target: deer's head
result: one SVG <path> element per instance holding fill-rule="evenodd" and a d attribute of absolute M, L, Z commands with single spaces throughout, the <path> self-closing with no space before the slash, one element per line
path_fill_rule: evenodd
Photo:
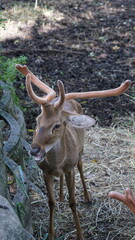
<path fill-rule="evenodd" d="M 34 94 L 34 93 L 31 86 L 31 76 L 27 74 L 26 81 L 26 85 L 29 95 L 33 100 L 41 105 L 41 114 L 37 117 L 36 122 L 36 128 L 34 133 L 33 140 L 30 151 L 31 155 L 33 155 L 34 156 L 36 161 L 40 161 L 45 155 L 56 143 L 58 139 L 61 139 L 64 133 L 64 129 L 66 124 L 66 118 L 64 113 L 63 115 L 62 107 L 64 103 L 65 99 L 65 95 L 64 88 L 62 82 L 58 81 L 59 93 L 59 98 L 55 98 L 55 93 L 52 89 L 51 91 L 46 97 L 42 98 L 40 98 Z"/>
<path fill-rule="evenodd" d="M 74 127 L 81 128 L 87 127 L 91 126 L 95 124 L 95 120 L 92 118 L 85 115 L 80 114 L 71 107 L 73 106 L 69 104 L 71 103 L 65 104 L 65 97 L 66 97 L 63 83 L 60 81 L 57 82 L 59 90 L 59 97 L 55 98 L 56 93 L 51 89 L 47 96 L 41 98 L 36 95 L 33 91 L 31 84 L 31 76 L 29 73 L 26 77 L 26 87 L 29 95 L 31 99 L 32 99 L 37 103 L 41 105 L 41 114 L 37 117 L 36 122 L 37 122 L 35 132 L 33 138 L 33 142 L 31 146 L 30 153 L 34 156 L 37 161 L 40 161 L 51 148 L 56 144 L 59 139 L 62 139 L 66 125 L 70 122 Z"/>
<path fill-rule="evenodd" d="M 74 127 L 81 128 L 89 127 L 95 124 L 95 120 L 92 118 L 85 115 L 79 114 L 78 113 L 73 106 L 68 100 L 65 105 L 65 100 L 80 98 L 89 98 L 102 97 L 115 96 L 119 95 L 128 89 L 131 84 L 131 80 L 126 80 L 121 86 L 115 89 L 107 90 L 103 91 L 99 91 L 80 93 L 71 93 L 65 94 L 63 83 L 60 81 L 57 82 L 59 90 L 59 97 L 55 99 L 56 95 L 56 92 L 38 79 L 26 66 L 16 65 L 16 67 L 20 72 L 26 76 L 26 88 L 29 96 L 37 103 L 41 105 L 41 114 L 37 117 L 36 122 L 37 122 L 30 151 L 31 155 L 33 155 L 37 161 L 41 161 L 45 155 L 57 142 L 57 141 L 63 137 L 64 132 L 66 125 L 69 121 Z M 32 87 L 31 82 L 47 94 L 45 97 L 40 97 L 35 94 Z"/>

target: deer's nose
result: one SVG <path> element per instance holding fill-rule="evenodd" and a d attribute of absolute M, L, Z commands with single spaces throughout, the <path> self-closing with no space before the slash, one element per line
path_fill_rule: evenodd
<path fill-rule="evenodd" d="M 41 150 L 40 147 L 37 146 L 33 147 L 31 145 L 30 150 L 30 154 L 33 156 L 37 156 L 37 155 L 40 151 Z"/>

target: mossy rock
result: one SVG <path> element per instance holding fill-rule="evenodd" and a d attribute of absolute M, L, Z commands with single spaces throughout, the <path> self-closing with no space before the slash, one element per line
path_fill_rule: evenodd
<path fill-rule="evenodd" d="M 6 169 L 5 164 L 13 174 L 16 182 L 17 187 L 16 192 L 12 198 L 11 203 L 18 216 L 23 227 L 32 233 L 31 214 L 31 210 L 30 201 L 28 193 L 28 190 L 30 182 L 30 177 L 26 179 L 25 171 L 29 172 L 31 176 L 35 175 L 35 164 L 33 168 L 33 159 L 28 159 L 27 164 L 25 164 L 26 152 L 26 148 L 28 151 L 29 145 L 25 140 L 26 132 L 25 122 L 22 111 L 15 105 L 13 103 L 9 89 L 6 86 L 6 84 L 0 81 L 0 86 L 2 86 L 2 96 L 0 99 L 0 115 L 3 122 L 8 130 L 5 134 L 8 132 L 7 136 L 3 145 L 1 136 L 0 141 L 0 167 L 5 170 L 0 171 L 0 179 L 1 177 L 0 183 L 5 182 L 1 185 L 0 194 L 7 198 L 6 192 L 7 184 L 6 185 L 7 180 Z M 29 158 L 28 154 L 26 158 Z"/>
<path fill-rule="evenodd" d="M 0 121 L 0 195 L 1 195 L 7 198 L 8 196 L 7 180 L 7 174 L 6 169 L 3 158 L 3 143 L 2 134 L 2 130 L 4 126 L 5 125 L 3 121 Z"/>
<path fill-rule="evenodd" d="M 2 97 L 0 99 L 0 109 L 2 109 L 6 111 L 12 113 L 10 114 L 14 115 L 14 107 L 11 95 L 11 93 L 7 85 L 7 84 L 2 81 L 0 81 L 0 86 L 2 93 Z"/>

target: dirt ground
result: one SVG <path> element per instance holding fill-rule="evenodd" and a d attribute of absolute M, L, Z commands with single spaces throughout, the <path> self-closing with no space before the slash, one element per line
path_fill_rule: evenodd
<path fill-rule="evenodd" d="M 0 7 L 5 11 L 5 16 L 8 20 L 6 31 L 1 29 L 1 36 L 2 52 L 9 57 L 24 55 L 28 57 L 28 67 L 43 80 L 47 81 L 49 85 L 57 90 L 57 79 L 64 81 L 66 92 L 77 91 L 100 90 L 118 87 L 125 79 L 131 79 L 134 83 L 135 49 L 135 22 L 134 15 L 135 5 L 134 0 L 122 1 L 100 1 L 84 0 L 68 1 L 60 0 L 39 1 L 39 8 L 34 11 L 34 1 L 29 1 L 29 6 L 26 1 L 13 1 L 3 0 Z M 114 117 L 119 116 L 126 116 L 135 111 L 135 106 L 132 102 L 132 97 L 123 96 L 105 99 L 94 99 L 81 101 L 84 108 L 85 112 L 97 119 L 100 125 L 105 126 L 110 125 L 113 121 Z M 133 85 L 127 93 L 134 97 L 134 87 Z M 19 92 L 19 97 L 22 93 L 22 88 Z"/>
<path fill-rule="evenodd" d="M 101 99 L 93 99 L 80 101 L 84 109 L 85 113 L 93 117 L 97 120 L 98 128 L 98 133 L 103 128 L 110 126 L 120 127 L 119 123 L 116 119 L 127 117 L 127 127 L 133 125 L 129 119 L 134 119 L 135 107 L 135 86 L 134 88 L 135 65 L 135 0 L 129 0 L 125 1 L 121 0 L 105 1 L 107 0 L 54 0 L 38 1 L 38 5 L 36 9 L 34 7 L 34 1 L 17 1 L 1 0 L 0 7 L 2 14 L 7 20 L 4 28 L 0 28 L 0 34 L 1 54 L 10 57 L 17 57 L 21 55 L 27 56 L 28 60 L 27 65 L 40 79 L 46 82 L 57 91 L 57 80 L 63 81 L 66 92 L 96 90 L 100 90 L 118 87 L 121 83 L 127 79 L 133 80 L 133 84 L 127 92 L 121 96 Z M 77 197 L 81 214 L 81 221 L 85 235 L 85 239 L 92 240 L 130 240 L 135 238 L 134 217 L 121 205 L 116 203 L 113 209 L 108 201 L 107 192 L 118 186 L 122 190 L 128 185 L 125 178 L 125 185 L 122 187 L 122 179 L 120 183 L 114 183 L 108 186 L 107 180 L 110 172 L 115 175 L 115 168 L 111 170 L 102 159 L 111 157 L 110 154 L 101 156 L 97 150 L 95 155 L 89 158 L 89 152 L 93 150 L 87 147 L 87 151 L 84 156 L 86 163 L 86 175 L 93 177 L 97 173 L 97 169 L 101 170 L 100 176 L 103 187 L 96 183 L 97 178 L 94 178 L 88 182 L 89 189 L 92 185 L 93 198 L 92 205 L 88 206 L 83 204 L 81 196 L 79 198 L 77 189 Z M 57 205 L 56 221 L 55 223 L 59 234 L 65 237 L 57 239 L 75 239 L 75 234 L 70 210 L 65 210 L 64 206 L 67 196 L 66 194 L 65 202 Z M 34 128 L 35 124 L 35 119 L 40 111 L 38 106 L 30 101 L 25 90 L 21 87 L 24 79 L 23 77 L 15 83 L 17 93 L 21 100 L 21 105 L 28 110 L 24 112 L 28 130 Z M 36 211 L 33 211 L 35 222 L 35 236 L 37 240 L 46 240 L 45 235 L 47 228 L 43 219 L 48 213 L 48 208 L 43 206 L 47 200 L 45 196 L 43 203 L 37 197 L 33 204 Z M 130 174 L 126 174 L 129 186 L 133 187 Z M 89 161 L 93 161 L 94 168 L 92 173 L 88 166 Z M 107 150 L 115 145 L 120 144 L 121 148 L 120 139 L 112 143 Z M 126 168 L 125 163 L 118 175 L 125 174 Z M 60 208 L 64 208 L 66 213 L 62 214 Z M 135 167 L 128 166 L 132 173 Z M 119 167 L 122 165 L 121 160 L 117 167 L 117 172 Z M 92 216 L 87 214 L 92 208 Z M 101 144 L 101 153 L 105 146 Z M 120 150 L 117 150 L 116 156 L 119 155 Z M 102 162 L 97 166 L 98 159 Z M 134 129 L 128 131 L 134 134 Z M 44 183 L 40 183 L 42 189 Z M 103 191 L 101 195 L 100 186 Z M 108 135 L 105 141 L 107 144 Z M 114 157 L 109 161 L 114 161 Z M 89 142 L 85 143 L 88 147 Z M 95 142 L 94 149 L 97 146 Z M 100 136 L 104 135 L 103 131 Z M 131 159 L 130 155 L 127 159 Z M 98 190 L 93 190 L 97 187 Z"/>

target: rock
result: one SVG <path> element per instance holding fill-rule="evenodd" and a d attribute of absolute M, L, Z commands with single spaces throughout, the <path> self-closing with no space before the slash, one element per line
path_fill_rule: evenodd
<path fill-rule="evenodd" d="M 25 141 L 26 133 L 26 129 L 25 122 L 22 111 L 13 103 L 12 99 L 11 94 L 6 84 L 0 81 L 0 86 L 2 90 L 2 95 L 0 98 L 0 116 L 3 121 L 0 121 L 0 196 L 0 231 L 3 235 L 0 236 L 0 239 L 5 240 L 23 240 L 34 239 L 31 234 L 33 234 L 31 215 L 31 208 L 29 194 L 29 184 L 31 176 L 36 176 L 36 172 L 37 168 L 35 170 L 34 164 L 32 164 L 34 160 L 27 156 L 27 161 L 25 161 L 26 149 L 29 150 L 29 144 Z M 16 182 L 16 191 L 11 199 L 8 189 L 7 178 L 7 167 L 13 175 Z M 2 196 L 7 198 L 3 200 Z M 4 136 L 4 143 L 2 137 L 2 136 Z M 9 205 L 7 208 L 7 204 Z M 11 224 L 8 223 L 11 222 Z"/>
<path fill-rule="evenodd" d="M 7 197 L 8 193 L 7 184 L 7 174 L 5 165 L 3 159 L 3 147 L 2 134 L 2 130 L 5 124 L 4 121 L 1 120 L 0 123 L 0 195 L 5 196 L 3 197 Z"/>
<path fill-rule="evenodd" d="M 26 231 L 22 226 L 18 217 L 13 209 L 7 199 L 0 195 L 0 236 L 1 234 L 0 239 L 5 240 L 9 239 L 12 240 L 35 240 L 31 235 L 31 234 Z"/>

